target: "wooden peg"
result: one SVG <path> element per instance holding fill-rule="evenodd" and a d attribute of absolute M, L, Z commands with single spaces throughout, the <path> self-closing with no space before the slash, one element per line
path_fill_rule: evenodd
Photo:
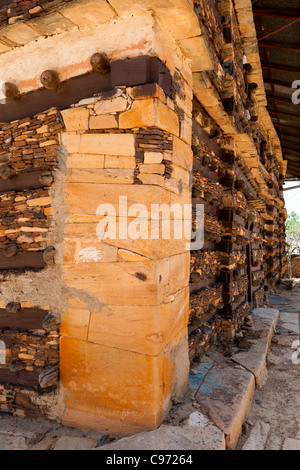
<path fill-rule="evenodd" d="M 49 265 L 54 265 L 55 263 L 55 257 L 56 251 L 54 247 L 52 246 L 50 246 L 45 249 L 43 253 L 43 258 L 46 264 Z"/>
<path fill-rule="evenodd" d="M 21 304 L 18 302 L 9 302 L 6 306 L 6 310 L 11 314 L 16 314 L 20 312 L 21 310 Z"/>
<path fill-rule="evenodd" d="M 91 59 L 91 63 L 92 67 L 95 72 L 99 72 L 105 74 L 109 73 L 111 68 L 109 59 L 107 55 L 102 53 L 96 53 L 92 55 Z"/>
<path fill-rule="evenodd" d="M 9 100 L 17 100 L 20 98 L 20 94 L 18 88 L 15 84 L 8 82 L 7 82 L 2 85 L 2 91 L 5 96 L 6 99 Z"/>
<path fill-rule="evenodd" d="M 53 177 L 51 173 L 52 172 L 44 172 L 39 178 L 40 183 L 44 186 L 50 186 L 53 182 Z"/>
<path fill-rule="evenodd" d="M 56 366 L 48 366 L 40 373 L 39 378 L 40 387 L 42 388 L 46 388 L 50 387 L 55 386 L 58 384 L 59 376 L 59 368 Z"/>
<path fill-rule="evenodd" d="M 8 165 L 4 165 L 0 166 L 0 178 L 7 180 L 13 178 L 14 175 L 15 177 L 16 172 L 13 168 Z"/>
<path fill-rule="evenodd" d="M 51 312 L 48 314 L 47 314 L 43 321 L 43 323 L 42 325 L 44 330 L 48 332 L 54 330 L 56 330 L 59 326 L 61 322 L 60 318 L 58 318 L 58 316 Z"/>
<path fill-rule="evenodd" d="M 44 87 L 50 90 L 56 91 L 59 87 L 60 82 L 59 81 L 59 76 L 57 72 L 52 70 L 46 70 L 41 74 L 40 79 L 41 82 Z"/>
<path fill-rule="evenodd" d="M 253 69 L 251 64 L 247 63 L 243 65 L 243 67 L 246 73 L 249 74 L 252 72 L 252 68 Z"/>
<path fill-rule="evenodd" d="M 25 364 L 21 361 L 16 361 L 12 362 L 9 368 L 11 372 L 18 372 L 25 369 Z"/>
<path fill-rule="evenodd" d="M 9 243 L 9 244 L 5 246 L 3 250 L 4 254 L 4 256 L 8 257 L 12 257 L 16 256 L 18 252 L 18 248 L 16 244 L 14 243 Z"/>
<path fill-rule="evenodd" d="M 258 84 L 254 82 L 253 82 L 249 84 L 248 87 L 250 91 L 253 91 L 257 89 L 258 88 Z"/>

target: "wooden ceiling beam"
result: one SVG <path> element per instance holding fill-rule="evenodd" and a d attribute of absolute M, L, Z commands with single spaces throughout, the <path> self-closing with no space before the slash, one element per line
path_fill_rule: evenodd
<path fill-rule="evenodd" d="M 300 127 L 296 127 L 283 124 L 280 124 L 273 121 L 274 126 L 290 129 L 298 131 L 300 134 Z"/>
<path fill-rule="evenodd" d="M 291 83 L 285 82 L 276 80 L 264 79 L 264 82 L 267 84 L 278 86 L 284 87 L 285 88 L 292 89 L 291 85 L 293 84 Z"/>
<path fill-rule="evenodd" d="M 299 74 L 300 72 L 300 67 L 285 66 L 283 65 L 274 64 L 270 63 L 271 64 L 263 63 L 262 62 L 262 67 L 267 69 L 271 69 L 283 71 Z"/>
<path fill-rule="evenodd" d="M 284 103 L 289 104 L 293 106 L 300 106 L 296 104 L 294 103 L 293 103 L 291 99 L 279 97 L 277 96 L 273 96 L 267 95 L 267 99 L 272 101 Z"/>
<path fill-rule="evenodd" d="M 262 48 L 272 49 L 283 50 L 289 51 L 298 52 L 300 51 L 300 46 L 292 44 L 276 43 L 265 41 L 259 41 L 258 44 L 259 47 Z"/>
<path fill-rule="evenodd" d="M 254 16 L 261 17 L 281 18 L 285 19 L 285 18 L 289 19 L 290 18 L 299 18 L 299 11 L 278 10 L 253 10 L 253 12 Z"/>
<path fill-rule="evenodd" d="M 300 115 L 296 115 L 289 113 L 287 113 L 279 111 L 278 114 L 281 116 L 293 119 L 300 119 Z M 268 110 L 270 114 L 277 115 L 277 112 L 272 110 Z"/>

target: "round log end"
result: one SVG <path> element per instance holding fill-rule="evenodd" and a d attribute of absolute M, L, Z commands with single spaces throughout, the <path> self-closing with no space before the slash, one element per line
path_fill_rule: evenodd
<path fill-rule="evenodd" d="M 48 332 L 58 329 L 58 328 L 61 323 L 61 319 L 55 314 L 51 312 L 48 314 L 47 314 L 43 321 L 43 323 L 42 325 L 44 330 Z"/>
<path fill-rule="evenodd" d="M 91 65 L 93 69 L 93 71 L 98 72 L 105 74 L 109 73 L 111 68 L 110 63 L 110 61 L 107 55 L 102 53 L 96 53 L 92 55 L 91 60 Z"/>
<path fill-rule="evenodd" d="M 49 265 L 53 265 L 55 264 L 55 260 L 56 250 L 53 246 L 50 246 L 45 249 L 43 253 L 43 258 L 46 264 Z"/>
<path fill-rule="evenodd" d="M 7 100 L 18 100 L 20 97 L 20 93 L 17 86 L 15 84 L 8 82 L 7 82 L 2 85 L 2 91 L 4 95 Z"/>
<path fill-rule="evenodd" d="M 9 302 L 6 306 L 6 310 L 11 314 L 16 314 L 20 312 L 21 310 L 21 304 L 18 302 Z"/>
<path fill-rule="evenodd" d="M 16 172 L 11 166 L 7 165 L 4 165 L 0 166 L 0 178 L 7 180 L 8 180 L 14 177 L 16 173 Z"/>
<path fill-rule="evenodd" d="M 59 81 L 59 76 L 57 72 L 53 70 L 46 70 L 41 74 L 40 79 L 41 82 L 44 87 L 50 90 L 56 91 L 59 87 L 60 82 Z"/>
<path fill-rule="evenodd" d="M 3 251 L 5 256 L 9 258 L 12 257 L 16 256 L 18 252 L 18 248 L 16 244 L 14 243 L 10 243 L 4 247 Z"/>
<path fill-rule="evenodd" d="M 40 183 L 44 186 L 50 186 L 53 182 L 53 177 L 51 173 L 52 172 L 44 172 L 39 178 Z"/>

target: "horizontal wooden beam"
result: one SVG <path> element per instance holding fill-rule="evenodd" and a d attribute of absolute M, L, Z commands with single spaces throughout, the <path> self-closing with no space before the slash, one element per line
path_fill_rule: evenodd
<path fill-rule="evenodd" d="M 299 184 L 298 186 L 296 186 L 288 188 L 284 188 L 283 190 L 284 192 L 289 191 L 296 189 L 299 189 L 300 188 Z"/>
<path fill-rule="evenodd" d="M 300 137 L 290 135 L 290 134 L 283 133 L 282 135 L 281 133 L 281 140 L 283 141 L 292 143 L 300 146 L 300 141 Z M 292 137 L 292 139 L 287 138 L 289 137 Z M 293 140 L 294 137 L 296 140 Z M 299 140 L 297 140 L 298 138 Z"/>
<path fill-rule="evenodd" d="M 293 171 L 291 172 L 296 172 L 297 175 L 300 176 L 300 166 L 294 165 L 289 162 L 291 161 L 288 161 L 288 170 L 289 172 Z"/>
<path fill-rule="evenodd" d="M 293 90 L 292 89 L 292 82 L 287 82 L 276 80 L 264 79 L 264 83 L 272 85 L 279 86 Z"/>
<path fill-rule="evenodd" d="M 283 103 L 289 104 L 293 106 L 300 106 L 294 103 L 293 103 L 291 99 L 274 96 L 267 95 L 267 99 L 273 101 Z"/>
<path fill-rule="evenodd" d="M 46 264 L 43 258 L 43 252 L 35 251 L 37 252 L 27 252 L 23 251 L 12 257 L 7 257 L 2 253 L 0 251 L 0 270 L 12 270 L 12 271 L 16 270 L 20 271 L 21 270 L 39 270 L 45 268 Z"/>
<path fill-rule="evenodd" d="M 61 84 L 60 88 L 57 92 L 45 88 L 41 88 L 35 91 L 22 95 L 19 100 L 13 101 L 7 101 L 6 104 L 0 104 L 0 122 L 8 122 L 35 115 L 53 107 L 61 109 L 69 108 L 71 104 L 76 103 L 83 99 L 92 97 L 95 94 L 110 90 L 112 89 L 111 82 L 111 78 L 110 74 L 106 75 L 96 72 L 92 72 L 81 76 L 73 78 Z"/>
<path fill-rule="evenodd" d="M 45 88 L 41 88 L 26 94 L 21 95 L 19 100 L 12 101 L 8 101 L 4 104 L 0 104 L 0 122 L 8 122 L 33 116 L 51 108 L 55 107 L 61 110 L 68 108 L 73 104 L 97 94 L 108 92 L 109 93 L 117 86 L 133 86 L 157 83 L 169 97 L 172 89 L 172 78 L 170 72 L 158 57 L 144 56 L 128 59 L 118 60 L 111 63 L 111 73 L 91 72 L 60 83 L 59 88 L 55 91 Z"/>
<path fill-rule="evenodd" d="M 285 132 L 281 134 L 285 137 L 290 137 L 298 139 L 300 139 L 300 134 L 295 134 L 289 133 L 285 131 L 283 131 Z M 273 124 L 275 125 L 276 124 L 273 120 Z"/>
<path fill-rule="evenodd" d="M 295 167 L 299 168 L 300 171 L 300 158 L 296 157 L 293 155 L 291 155 L 285 154 L 286 159 L 287 158 L 289 163 L 294 164 L 294 168 Z M 298 164 L 299 161 L 299 166 Z"/>
<path fill-rule="evenodd" d="M 276 70 L 280 70 L 292 73 L 300 74 L 300 67 L 287 66 L 277 65 L 279 64 L 266 63 L 262 63 L 262 67 L 267 69 Z"/>
<path fill-rule="evenodd" d="M 45 171 L 46 170 L 24 171 L 13 177 L 7 180 L 0 178 L 0 192 L 2 193 L 8 191 L 21 191 L 25 189 L 29 190 L 30 189 L 36 189 L 41 188 L 44 186 L 40 179 Z"/>
<path fill-rule="evenodd" d="M 289 166 L 294 168 L 295 169 L 299 169 L 300 172 L 300 161 L 298 165 L 298 160 L 295 161 L 295 160 L 286 159 L 288 160 L 288 164 Z"/>
<path fill-rule="evenodd" d="M 20 385 L 24 387 L 28 387 L 36 389 L 41 390 L 39 384 L 39 372 L 22 370 L 18 372 L 11 372 L 9 368 L 0 368 L 0 383 L 3 383 L 11 385 Z"/>
<path fill-rule="evenodd" d="M 294 154 L 295 156 L 299 156 L 300 159 L 300 151 L 294 148 L 284 144 L 283 142 L 282 144 L 283 148 L 288 150 L 288 152 L 290 152 Z"/>
<path fill-rule="evenodd" d="M 253 12 L 254 16 L 261 17 L 266 17 L 281 18 L 285 19 L 286 18 L 299 18 L 300 14 L 299 15 L 299 11 L 279 10 L 253 10 Z"/>
<path fill-rule="evenodd" d="M 282 147 L 285 149 L 290 149 L 295 151 L 295 153 L 296 151 L 299 156 L 300 154 L 300 146 L 297 146 L 296 148 L 288 146 L 287 144 L 286 146 L 286 143 L 282 141 L 281 144 L 282 142 Z"/>
<path fill-rule="evenodd" d="M 281 116 L 289 118 L 298 120 L 300 119 L 300 115 L 296 115 L 289 113 L 287 113 L 279 111 L 268 110 L 270 114 Z"/>
<path fill-rule="evenodd" d="M 300 127 L 296 127 L 283 124 L 280 124 L 273 121 L 274 126 L 277 127 L 290 129 L 295 130 L 299 132 L 300 132 Z"/>
<path fill-rule="evenodd" d="M 282 150 L 285 154 L 289 154 L 289 152 L 294 150 L 296 149 L 290 149 L 286 147 L 282 146 Z M 298 152 L 296 151 L 297 152 L 293 155 L 300 159 L 300 154 L 298 150 Z"/>
<path fill-rule="evenodd" d="M 0 328 L 6 328 L 21 329 L 32 330 L 43 329 L 43 321 L 46 316 L 49 312 L 45 310 L 38 308 L 25 308 L 16 313 L 12 314 L 12 313 L 5 309 L 0 309 Z"/>
<path fill-rule="evenodd" d="M 298 172 L 300 176 L 300 165 L 298 165 L 298 161 L 288 160 L 288 167 L 293 170 Z"/>
<path fill-rule="evenodd" d="M 261 48 L 274 49 L 281 50 L 285 50 L 289 51 L 298 52 L 300 51 L 300 46 L 292 44 L 277 43 L 265 41 L 259 41 L 259 38 L 258 41 L 258 46 Z"/>
<path fill-rule="evenodd" d="M 285 141 L 285 139 L 282 139 L 282 141 L 283 145 L 288 146 L 293 146 L 290 148 L 296 147 L 297 150 L 298 148 L 300 152 L 300 143 L 297 142 Z"/>

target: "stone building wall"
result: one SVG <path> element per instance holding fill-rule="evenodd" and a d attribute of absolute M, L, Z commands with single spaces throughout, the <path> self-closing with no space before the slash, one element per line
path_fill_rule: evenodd
<path fill-rule="evenodd" d="M 70 109 L 61 112 L 66 126 L 62 138 L 62 147 L 67 154 L 65 191 L 68 217 L 64 233 L 63 263 L 62 276 L 68 293 L 69 308 L 61 326 L 61 367 L 62 381 L 66 394 L 64 422 L 75 425 L 79 420 L 95 427 L 116 421 L 116 433 L 125 410 L 129 409 L 136 431 L 146 426 L 153 427 L 161 420 L 169 406 L 171 397 L 179 396 L 186 387 L 188 367 L 187 344 L 189 253 L 186 240 L 151 239 L 151 204 L 163 204 L 188 203 L 190 198 L 189 182 L 192 159 L 190 135 L 186 128 L 191 115 L 191 90 L 178 73 L 178 79 L 182 80 L 179 97 L 173 85 L 169 90 L 169 96 L 156 84 L 120 88 L 83 102 Z M 100 231 L 99 203 L 113 204 L 118 219 L 124 218 L 124 207 L 120 206 L 119 197 L 127 197 L 128 208 L 133 204 L 143 204 L 140 210 L 149 212 L 143 215 L 146 233 L 144 239 L 122 238 L 119 230 L 115 240 L 107 238 Z M 175 356 L 179 362 L 175 383 L 172 372 Z M 179 120 L 178 102 L 185 105 Z M 81 366 L 77 366 L 82 355 L 88 359 Z M 124 230 L 130 230 L 130 217 Z M 128 389 L 127 394 L 123 393 L 123 385 Z M 83 396 L 82 387 L 87 389 Z"/>
<path fill-rule="evenodd" d="M 251 1 L 212 2 L 199 0 L 133 1 L 81 0 L 67 3 L 23 2 L 0 9 L 0 67 L 5 84 L 0 109 L 0 290 L 0 340 L 6 344 L 6 361 L 0 365 L 0 409 L 21 415 L 44 415 L 72 426 L 125 435 L 158 426 L 171 407 L 186 391 L 189 363 L 198 360 L 218 337 L 234 338 L 253 307 L 264 305 L 264 292 L 286 272 L 284 221 L 286 216 L 282 194 L 285 166 L 274 129 L 266 109 L 257 49 L 253 46 Z M 184 204 L 195 204 L 189 216 L 194 230 L 196 204 L 204 205 L 204 246 L 191 251 L 188 237 L 175 237 L 172 223 L 170 240 L 163 237 L 162 227 L 168 216 L 155 207 L 154 214 L 159 231 L 149 223 L 152 204 L 179 207 L 171 217 L 174 227 L 183 223 Z M 123 234 L 144 231 L 138 240 Z M 113 229 L 116 215 L 116 237 L 106 236 Z M 127 209 L 138 204 L 126 219 Z"/>

